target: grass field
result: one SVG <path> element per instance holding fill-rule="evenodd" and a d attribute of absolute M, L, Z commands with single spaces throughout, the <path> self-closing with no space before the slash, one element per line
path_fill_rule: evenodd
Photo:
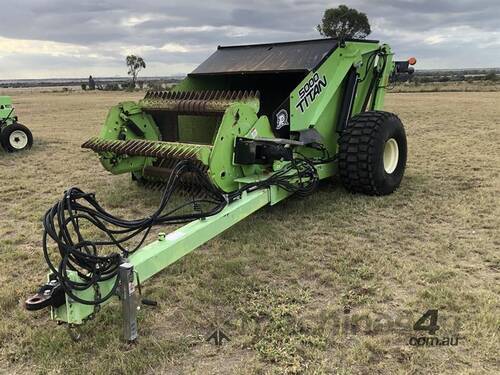
<path fill-rule="evenodd" d="M 385 108 L 398 114 L 406 125 L 409 145 L 407 172 L 400 189 L 391 196 L 376 198 L 348 194 L 336 180 L 325 182 L 316 194 L 303 200 L 292 198 L 276 206 L 265 208 L 179 261 L 143 286 L 145 295 L 160 302 L 157 308 L 144 307 L 139 314 L 140 341 L 133 346 L 122 343 L 119 305 L 114 302 L 83 327 L 83 339 L 73 343 L 64 328 L 49 320 L 48 312 L 27 313 L 22 306 L 48 272 L 41 253 L 41 216 L 71 185 L 95 192 L 103 205 L 119 215 L 130 217 L 144 216 L 156 208 L 160 193 L 147 191 L 131 182 L 128 176 L 111 176 L 101 168 L 95 155 L 78 147 L 83 141 L 97 133 L 109 107 L 119 101 L 138 98 L 142 94 L 108 93 L 13 93 L 20 119 L 33 130 L 35 141 L 32 151 L 16 154 L 0 153 L 0 373 L 80 374 L 279 373 L 491 373 L 499 371 L 500 283 L 500 219 L 499 204 L 500 182 L 500 92 L 388 94 Z M 460 337 L 457 346 L 417 347 L 409 345 L 411 336 L 427 336 L 425 332 L 413 332 L 413 324 L 427 309 L 439 309 L 437 337 Z M 232 340 L 218 348 L 204 340 L 217 323 Z"/>
<path fill-rule="evenodd" d="M 408 83 L 398 83 L 389 87 L 389 91 L 392 93 L 412 93 L 423 92 L 427 93 L 446 92 L 496 92 L 500 91 L 500 82 L 496 81 L 457 81 L 455 82 L 436 82 L 418 83 L 414 82 Z"/>

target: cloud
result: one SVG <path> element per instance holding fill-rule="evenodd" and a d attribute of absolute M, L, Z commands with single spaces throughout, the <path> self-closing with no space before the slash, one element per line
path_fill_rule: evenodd
<path fill-rule="evenodd" d="M 212 53 L 218 45 L 282 41 L 315 38 L 319 36 L 315 28 L 326 8 L 337 5 L 325 0 L 247 0 L 193 1 L 144 0 L 138 3 L 127 0 L 19 0 L 3 5 L 3 14 L 8 14 L 0 24 L 0 49 L 1 53 L 0 78 L 22 78 L 92 75 L 125 75 L 124 58 L 129 53 L 142 54 L 149 66 L 142 74 L 159 75 L 187 73 Z M 499 65 L 500 27 L 498 20 L 500 4 L 497 0 L 392 0 L 352 0 L 345 3 L 368 14 L 373 32 L 370 37 L 389 43 L 399 57 L 418 56 L 420 68 L 494 67 Z"/>
<path fill-rule="evenodd" d="M 64 43 L 49 41 L 41 41 L 21 39 L 6 38 L 0 37 L 0 50 L 4 54 L 14 55 L 19 54 L 23 55 L 28 54 L 35 54 L 46 55 L 56 57 L 67 55 L 76 56 L 88 55 L 92 51 L 87 47 L 68 43 Z"/>

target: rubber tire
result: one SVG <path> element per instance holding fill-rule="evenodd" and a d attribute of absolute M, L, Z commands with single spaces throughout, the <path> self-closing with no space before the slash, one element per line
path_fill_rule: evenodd
<path fill-rule="evenodd" d="M 338 157 L 339 176 L 344 186 L 350 191 L 356 193 L 363 193 L 369 195 L 386 195 L 395 191 L 399 186 L 404 174 L 407 158 L 407 141 L 403 124 L 395 114 L 382 111 L 368 111 L 357 115 L 351 118 L 345 130 L 340 137 Z M 399 150 L 399 156 L 397 165 L 394 171 L 389 174 L 384 170 L 383 157 L 385 143 L 392 138 L 396 140 Z"/>
<path fill-rule="evenodd" d="M 27 127 L 22 124 L 18 123 L 14 123 L 5 127 L 4 127 L 0 135 L 0 140 L 3 148 L 8 152 L 13 152 L 25 150 L 31 148 L 33 143 L 33 137 L 31 131 Z M 10 143 L 9 138 L 12 132 L 17 130 L 24 132 L 28 138 L 28 142 L 26 146 L 22 149 L 17 149 L 13 147 Z"/>

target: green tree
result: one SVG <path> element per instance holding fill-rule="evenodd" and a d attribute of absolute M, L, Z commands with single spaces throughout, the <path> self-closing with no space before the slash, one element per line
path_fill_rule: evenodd
<path fill-rule="evenodd" d="M 367 15 L 345 5 L 341 5 L 335 8 L 326 9 L 321 22 L 317 27 L 317 29 L 322 36 L 336 38 L 341 40 L 351 38 L 366 38 L 371 32 L 370 26 Z"/>
<path fill-rule="evenodd" d="M 132 80 L 131 89 L 135 88 L 137 77 L 139 73 L 142 69 L 146 68 L 146 65 L 142 57 L 133 55 L 130 55 L 126 57 L 126 62 L 128 69 L 129 67 L 128 74 L 128 75 L 132 76 Z"/>
<path fill-rule="evenodd" d="M 492 81 L 497 81 L 498 79 L 498 77 L 496 73 L 492 71 L 492 72 L 487 73 L 484 77 L 485 80 Z"/>

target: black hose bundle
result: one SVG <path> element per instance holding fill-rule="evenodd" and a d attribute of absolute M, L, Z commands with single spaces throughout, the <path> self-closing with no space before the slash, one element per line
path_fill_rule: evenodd
<path fill-rule="evenodd" d="M 159 207 L 151 216 L 135 220 L 128 220 L 116 217 L 109 213 L 100 206 L 93 193 L 87 193 L 75 187 L 68 189 L 61 200 L 44 214 L 43 250 L 45 259 L 51 271 L 59 282 L 67 295 L 77 302 L 88 305 L 99 305 L 114 295 L 118 286 L 118 275 L 119 266 L 123 259 L 141 247 L 154 225 L 180 224 L 214 215 L 222 211 L 227 204 L 239 198 L 244 191 L 254 191 L 275 185 L 289 192 L 302 196 L 310 194 L 316 187 L 319 180 L 314 164 L 311 160 L 302 157 L 294 160 L 265 180 L 246 185 L 233 193 L 226 195 L 216 188 L 201 169 L 189 161 L 181 161 L 174 167 L 163 192 Z M 203 198 L 195 198 L 170 210 L 166 210 L 173 193 L 178 189 L 183 175 L 189 173 L 205 193 Z M 105 239 L 93 240 L 85 238 L 80 225 L 85 222 L 90 223 L 102 233 Z M 57 264 L 52 261 L 49 252 L 49 238 L 56 244 L 61 258 Z M 105 296 L 100 296 L 98 283 L 115 278 L 113 286 Z M 73 291 L 82 291 L 92 287 L 97 292 L 93 300 L 81 299 Z M 122 253 L 99 254 L 99 249 L 108 246 L 116 246 Z M 82 281 L 72 281 L 68 275 L 68 270 L 77 272 Z M 195 212 L 180 215 L 179 211 L 189 205 L 193 206 Z M 126 247 L 127 242 L 140 235 L 140 240 L 131 248 Z M 203 212 L 200 208 L 202 204 L 211 208 Z"/>
<path fill-rule="evenodd" d="M 92 193 L 86 193 L 76 187 L 68 189 L 61 200 L 44 214 L 43 250 L 47 264 L 68 295 L 77 302 L 89 305 L 97 305 L 105 301 L 115 294 L 118 283 L 117 277 L 113 287 L 106 296 L 97 297 L 93 300 L 84 300 L 75 295 L 73 291 L 84 290 L 90 287 L 98 288 L 98 283 L 116 277 L 122 257 L 126 257 L 141 247 L 153 225 L 163 224 L 163 225 L 184 223 L 217 214 L 227 205 L 227 197 L 214 186 L 202 171 L 189 161 L 180 161 L 174 168 L 168 180 L 158 208 L 151 216 L 136 220 L 126 220 L 113 216 L 101 207 Z M 186 172 L 194 174 L 205 193 L 204 198 L 196 198 L 164 213 L 173 194 L 179 186 L 178 182 Z M 80 226 L 85 221 L 90 223 L 104 235 L 105 240 L 89 240 L 83 236 Z M 61 258 L 58 264 L 54 264 L 50 258 L 48 242 L 49 238 L 56 243 Z M 179 215 L 178 211 L 190 205 L 199 207 L 201 204 L 208 204 L 212 209 Z M 121 250 L 121 254 L 98 255 L 98 249 L 105 246 L 116 246 Z M 70 281 L 67 270 L 77 271 L 83 282 Z M 127 242 L 137 236 L 141 236 L 140 240 L 130 249 L 125 246 Z"/>
<path fill-rule="evenodd" d="M 264 180 L 248 184 L 229 195 L 231 201 L 242 194 L 243 190 L 248 192 L 269 187 L 274 185 L 298 196 L 303 197 L 312 193 L 316 188 L 319 182 L 319 178 L 313 161 L 299 154 L 301 158 L 295 158 L 283 168 L 272 174 L 271 176 Z"/>

